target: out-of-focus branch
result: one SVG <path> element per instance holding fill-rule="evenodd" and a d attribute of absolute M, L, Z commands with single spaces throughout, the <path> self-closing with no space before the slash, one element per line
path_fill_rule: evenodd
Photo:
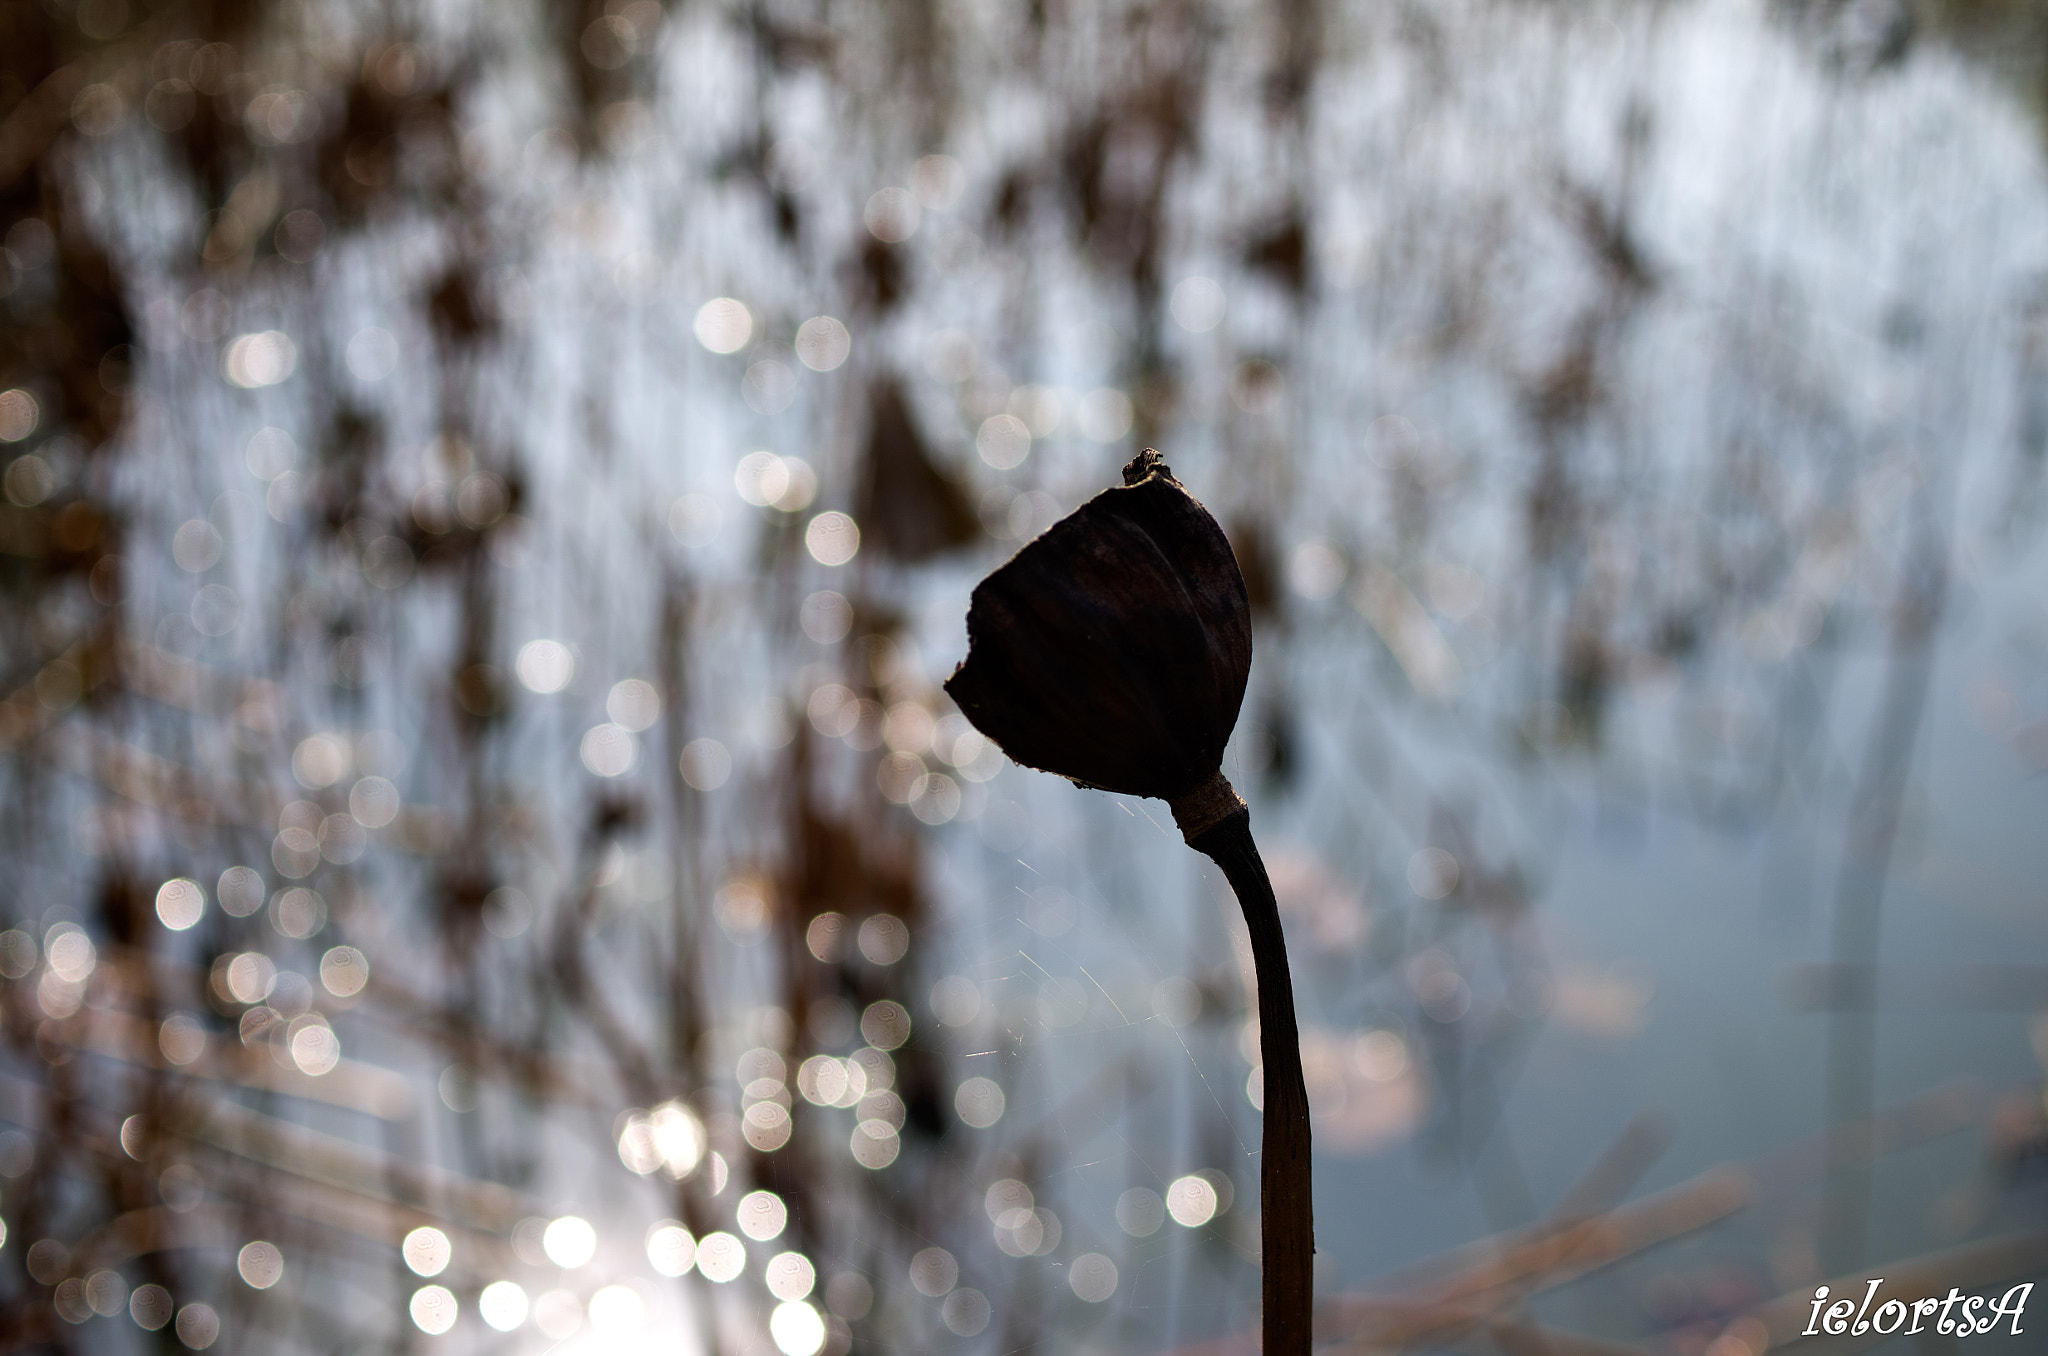
<path fill-rule="evenodd" d="M 400 1075 L 361 1061 L 342 1059 L 330 1072 L 317 1076 L 279 1065 L 265 1046 L 253 1048 L 211 1041 L 209 1050 L 188 1066 L 174 1066 L 161 1054 L 155 1029 L 145 1021 L 111 1009 L 86 1008 L 73 1018 L 47 1023 L 44 1029 L 53 1041 L 146 1068 L 176 1071 L 190 1078 L 226 1081 L 243 1087 L 327 1104 L 394 1121 L 412 1116 L 417 1106 L 410 1082 Z"/>

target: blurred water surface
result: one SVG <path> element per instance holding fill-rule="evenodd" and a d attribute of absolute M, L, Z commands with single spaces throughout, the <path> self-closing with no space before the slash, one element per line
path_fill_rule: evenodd
<path fill-rule="evenodd" d="M 2048 220 L 2035 5 L 1445 3 L 274 5 L 37 0 L 0 17 L 1 852 L 0 1347 L 29 1351 L 1140 1351 L 1241 1349 L 1257 1320 L 1258 1043 L 1236 904 L 1164 812 L 1010 766 L 944 700 L 972 584 L 1153 445 L 1229 528 L 1257 608 L 1255 676 L 1226 771 L 1248 798 L 1290 930 L 1317 1136 L 1319 1288 L 1338 1350 L 1634 1351 L 1753 1356 L 1798 1334 L 1814 1284 L 1885 1273 L 1994 1293 L 2048 1271 L 2038 1224 L 2048 1001 L 2039 827 L 2048 744 L 2039 516 L 2048 428 Z"/>

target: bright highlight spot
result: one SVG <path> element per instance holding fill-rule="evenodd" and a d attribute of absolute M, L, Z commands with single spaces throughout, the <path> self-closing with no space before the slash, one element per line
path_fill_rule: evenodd
<path fill-rule="evenodd" d="M 159 1031 L 159 1048 L 171 1063 L 182 1066 L 193 1063 L 204 1054 L 206 1046 L 206 1032 L 196 1019 L 186 1014 L 174 1014 L 163 1022 Z"/>
<path fill-rule="evenodd" d="M 831 567 L 844 566 L 858 553 L 861 533 L 853 518 L 842 512 L 829 511 L 813 518 L 806 529 L 805 540 L 808 551 L 821 564 Z"/>
<path fill-rule="evenodd" d="M 354 947 L 340 946 L 329 949 L 323 956 L 319 968 L 322 985 L 337 997 L 349 997 L 361 992 L 367 983 L 370 968 L 366 957 Z"/>
<path fill-rule="evenodd" d="M 584 734 L 580 746 L 580 757 L 585 767 L 596 776 L 610 778 L 621 776 L 631 768 L 637 755 L 637 740 L 631 732 L 616 724 L 604 723 L 593 727 Z"/>
<path fill-rule="evenodd" d="M 752 336 L 753 320 L 747 308 L 736 299 L 720 297 L 705 303 L 696 314 L 693 327 L 696 338 L 709 351 L 719 354 L 730 354 L 744 347 Z"/>
<path fill-rule="evenodd" d="M 594 1228 L 583 1218 L 565 1215 L 550 1222 L 543 1233 L 542 1246 L 547 1257 L 558 1266 L 571 1270 L 582 1267 L 592 1259 L 596 1251 L 597 1237 Z"/>
<path fill-rule="evenodd" d="M 536 639 L 522 646 L 515 660 L 515 672 L 523 686 L 538 694 L 550 694 L 563 690 L 574 674 L 574 656 L 565 644 L 551 639 Z"/>
<path fill-rule="evenodd" d="M 529 1312 L 529 1300 L 523 1288 L 510 1280 L 500 1280 L 485 1287 L 478 1299 L 479 1314 L 488 1325 L 497 1331 L 510 1332 L 522 1326 Z"/>
<path fill-rule="evenodd" d="M 558 1340 L 572 1335 L 584 1325 L 584 1307 L 574 1294 L 566 1290 L 557 1289 L 544 1292 L 533 1303 L 533 1317 L 536 1325 L 545 1336 Z"/>
<path fill-rule="evenodd" d="M 281 1252 L 275 1245 L 265 1241 L 252 1241 L 241 1248 L 238 1254 L 237 1269 L 243 1280 L 253 1288 L 261 1290 L 271 1288 L 281 1279 L 284 1263 Z"/>
<path fill-rule="evenodd" d="M 223 356 L 223 374 L 231 384 L 244 389 L 254 389 L 278 384 L 290 377 L 296 368 L 297 350 L 291 338 L 281 331 L 271 330 L 239 336 L 230 343 Z"/>
<path fill-rule="evenodd" d="M 446 1287 L 431 1284 L 414 1292 L 409 1305 L 409 1311 L 415 1325 L 428 1335 L 439 1335 L 445 1333 L 454 1326 L 459 1312 L 457 1299 Z"/>
<path fill-rule="evenodd" d="M 766 1241 L 781 1235 L 787 1223 L 787 1208 L 779 1196 L 767 1190 L 756 1190 L 741 1198 L 736 1209 L 736 1219 L 740 1230 L 755 1241 Z"/>
<path fill-rule="evenodd" d="M 403 1240 L 401 1247 L 402 1256 L 410 1270 L 423 1277 L 432 1277 L 441 1273 L 447 1266 L 452 1256 L 452 1246 L 446 1234 L 436 1228 L 423 1226 L 410 1231 Z"/>
<path fill-rule="evenodd" d="M 350 814 L 365 828 L 380 828 L 388 826 L 398 816 L 401 799 L 396 787 L 389 779 L 381 776 L 368 776 L 357 780 L 351 789 L 349 798 Z"/>
<path fill-rule="evenodd" d="M 613 722 L 626 730 L 637 733 L 649 728 L 660 716 L 661 700 L 657 689 L 643 679 L 628 678 L 614 685 L 607 695 L 606 709 Z"/>
<path fill-rule="evenodd" d="M 776 1346 L 786 1356 L 813 1356 L 824 1346 L 826 1331 L 822 1317 L 807 1303 L 793 1301 L 778 1305 L 770 1317 L 770 1335 Z"/>
<path fill-rule="evenodd" d="M 798 1070 L 797 1088 L 807 1101 L 820 1106 L 843 1105 L 852 1080 L 846 1065 L 836 1058 L 826 1055 L 814 1055 L 805 1060 Z M 861 1079 L 864 1092 L 865 1080 L 864 1074 Z"/>
<path fill-rule="evenodd" d="M 795 342 L 796 354 L 806 367 L 819 372 L 834 370 L 845 362 L 850 352 L 850 334 L 841 322 L 830 316 L 818 316 L 805 321 L 799 328 Z"/>
<path fill-rule="evenodd" d="M 195 926 L 204 911 L 205 899 L 203 891 L 197 883 L 185 878 L 178 878 L 165 882 L 156 895 L 156 911 L 164 926 L 174 931 L 183 931 Z"/>
<path fill-rule="evenodd" d="M 732 769 L 732 758 L 725 745 L 716 739 L 698 738 L 686 744 L 679 757 L 679 770 L 686 783 L 696 790 L 708 792 L 722 787 L 730 777 Z"/>
<path fill-rule="evenodd" d="M 982 460 L 995 469 L 1008 470 L 1020 465 L 1030 454 L 1032 437 L 1029 427 L 1017 416 L 1005 413 L 992 416 L 981 423 L 976 436 L 976 449 Z"/>
<path fill-rule="evenodd" d="M 660 1276 L 679 1277 L 688 1273 L 695 1263 L 697 1250 L 696 1243 L 685 1228 L 673 1221 L 665 1221 L 656 1225 L 647 1236 L 646 1251 L 650 1265 Z"/>
<path fill-rule="evenodd" d="M 710 1280 L 720 1283 L 731 1282 L 744 1272 L 746 1258 L 744 1246 L 734 1235 L 721 1231 L 707 1235 L 697 1243 L 696 1268 Z"/>
<path fill-rule="evenodd" d="M 1215 1188 L 1202 1177 L 1190 1174 L 1175 1180 L 1170 1186 L 1166 1195 L 1166 1209 L 1176 1223 L 1189 1228 L 1198 1227 L 1210 1221 L 1216 1215 L 1218 1203 Z"/>
<path fill-rule="evenodd" d="M 768 1288 L 778 1299 L 791 1302 L 806 1299 L 815 1287 L 816 1275 L 814 1265 L 800 1253 L 785 1252 L 771 1259 L 766 1268 L 765 1277 Z"/>
<path fill-rule="evenodd" d="M 329 1027 L 316 1022 L 300 1029 L 290 1037 L 290 1051 L 293 1061 L 302 1072 L 312 1076 L 319 1076 L 331 1072 L 340 1060 L 340 1047 L 338 1039 Z"/>
<path fill-rule="evenodd" d="M 589 1304 L 589 1314 L 592 1325 L 599 1333 L 611 1336 L 630 1336 L 640 1332 L 645 1323 L 645 1302 L 630 1286 L 615 1284 L 601 1288 L 593 1294 Z"/>
<path fill-rule="evenodd" d="M 852 1133 L 850 1147 L 853 1157 L 864 1167 L 874 1170 L 885 1168 L 895 1161 L 900 1151 L 900 1140 L 896 1129 L 885 1120 L 871 1119 L 861 1121 Z"/>
<path fill-rule="evenodd" d="M 912 1024 L 909 1012 L 892 1000 L 883 999 L 872 1004 L 864 1011 L 860 1023 L 860 1030 L 864 1039 L 875 1049 L 885 1051 L 900 1048 L 910 1037 Z"/>

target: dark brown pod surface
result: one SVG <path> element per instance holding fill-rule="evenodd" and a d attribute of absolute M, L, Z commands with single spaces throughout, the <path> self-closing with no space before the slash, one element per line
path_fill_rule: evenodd
<path fill-rule="evenodd" d="M 1197 787 L 1218 770 L 1244 696 L 1252 651 L 1249 600 L 1239 567 L 1221 527 L 1149 448 L 1124 469 L 1125 486 L 1104 491 L 1048 530 L 975 588 L 968 616 L 969 653 L 944 687 L 969 720 L 1017 762 L 1105 790 L 1171 800 Z"/>

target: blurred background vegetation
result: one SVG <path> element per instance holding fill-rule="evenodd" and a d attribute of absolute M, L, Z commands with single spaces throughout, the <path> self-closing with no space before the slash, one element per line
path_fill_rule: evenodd
<path fill-rule="evenodd" d="M 1749 1356 L 1799 1341 L 1812 1286 L 1884 1274 L 1908 1298 L 2048 1277 L 2043 788 L 2048 726 L 2040 514 L 2048 428 L 2048 180 L 2042 161 L 2044 10 L 2034 3 L 1104 0 L 573 0 L 544 4 L 13 0 L 0 26 L 0 1351 L 1244 1351 L 1257 1327 L 1258 1046 L 1236 905 L 1163 812 L 1008 766 L 945 702 L 971 584 L 1153 444 L 1229 528 L 1258 610 L 1255 678 L 1226 771 L 1249 798 L 1291 932 L 1318 1146 L 1319 1321 L 1332 1350 Z"/>

